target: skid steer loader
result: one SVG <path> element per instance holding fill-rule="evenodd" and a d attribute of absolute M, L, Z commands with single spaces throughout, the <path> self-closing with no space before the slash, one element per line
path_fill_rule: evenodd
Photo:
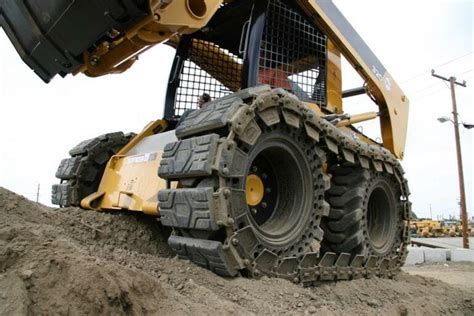
<path fill-rule="evenodd" d="M 346 280 L 371 276 L 392 277 L 404 263 L 409 237 L 410 202 L 408 185 L 399 161 L 404 155 L 409 101 L 371 50 L 330 0 L 118 0 L 88 1 L 0 0 L 0 23 L 24 61 L 47 83 L 55 76 L 81 73 L 93 77 L 122 72 L 131 67 L 141 53 L 161 42 L 174 47 L 176 52 L 169 78 L 163 118 L 152 122 L 138 134 L 111 133 L 82 142 L 69 152 L 70 157 L 62 161 L 56 173 L 61 182 L 53 187 L 52 202 L 63 207 L 74 206 L 101 211 L 135 211 L 156 217 L 173 231 L 168 242 L 178 255 L 223 276 L 273 276 L 305 284 L 321 280 Z M 344 112 L 343 98 L 365 93 L 379 107 L 377 112 L 349 114 Z M 366 83 L 363 87 L 342 92 L 341 61 L 343 55 Z M 379 143 L 360 132 L 352 124 L 379 118 L 383 141 Z M 198 109 L 196 98 L 207 93 L 211 100 Z"/>

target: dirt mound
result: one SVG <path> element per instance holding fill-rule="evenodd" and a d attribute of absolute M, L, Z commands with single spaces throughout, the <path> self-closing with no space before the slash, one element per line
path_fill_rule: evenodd
<path fill-rule="evenodd" d="M 54 209 L 36 204 L 5 189 L 0 188 L 0 314 L 171 314 L 266 314 L 270 315 L 281 314 L 321 313 L 326 315 L 346 313 L 369 314 L 429 314 L 433 313 L 454 314 L 470 313 L 473 309 L 474 295 L 433 279 L 401 273 L 395 280 L 374 279 L 322 284 L 313 288 L 303 288 L 284 280 L 263 278 L 259 281 L 242 278 L 226 279 L 215 275 L 188 262 L 175 259 L 166 242 L 167 233 L 154 219 L 137 214 L 101 213 L 72 208 Z"/>

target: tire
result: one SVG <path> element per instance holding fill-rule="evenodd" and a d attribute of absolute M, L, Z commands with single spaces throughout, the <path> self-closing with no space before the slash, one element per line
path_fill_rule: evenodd
<path fill-rule="evenodd" d="M 282 258 L 301 255 L 306 252 L 319 249 L 315 244 L 319 244 L 322 234 L 319 224 L 322 216 L 321 211 L 325 209 L 322 165 L 324 154 L 315 147 L 313 142 L 306 138 L 303 130 L 290 127 L 283 123 L 268 128 L 261 121 L 260 126 L 263 132 L 254 145 L 250 145 L 240 142 L 238 148 L 247 154 L 247 159 L 243 162 L 245 171 L 242 177 L 235 177 L 226 184 L 235 191 L 247 192 L 248 179 L 259 179 L 263 192 L 256 202 L 251 204 L 244 204 L 245 214 L 232 218 L 239 230 L 250 228 L 256 238 L 257 245 L 252 254 L 254 260 L 265 250 L 273 252 Z M 225 235 L 220 231 L 213 231 L 194 229 L 176 228 L 176 235 L 193 238 L 225 241 Z M 200 181 L 196 188 L 211 188 L 216 192 L 219 183 L 217 177 L 212 177 Z M 252 199 L 246 195 L 245 200 Z"/>
<path fill-rule="evenodd" d="M 61 207 L 79 206 L 82 199 L 97 191 L 105 168 L 109 159 L 128 143 L 136 134 L 128 134 L 124 135 L 121 131 L 102 135 L 82 142 L 68 152 L 72 158 L 63 159 L 60 164 L 55 175 L 62 183 L 53 185 L 52 190 L 52 203 Z"/>
<path fill-rule="evenodd" d="M 345 164 L 341 166 L 333 166 L 328 170 L 332 174 L 331 187 L 326 194 L 326 198 L 331 206 L 329 216 L 325 218 L 322 225 L 325 233 L 325 237 L 322 243 L 322 252 L 349 253 L 353 256 L 362 255 L 366 258 L 374 256 L 380 259 L 391 259 L 396 255 L 404 236 L 404 224 L 403 202 L 401 198 L 401 189 L 394 176 L 387 173 L 364 169 L 357 165 Z"/>
<path fill-rule="evenodd" d="M 306 136 L 304 130 L 291 127 L 283 123 L 268 128 L 261 122 L 262 133 L 253 147 L 242 143 L 240 147 L 248 156 L 246 163 L 244 176 L 236 183 L 235 179 L 231 185 L 235 190 L 241 190 L 247 193 L 246 216 L 236 219 L 237 223 L 240 228 L 250 227 L 258 242 L 257 249 L 253 255 L 255 259 L 265 250 L 273 252 L 281 258 L 295 256 L 300 256 L 304 253 L 312 251 L 315 242 L 319 244 L 321 233 L 319 225 L 322 216 L 321 211 L 324 207 L 324 189 L 322 169 L 323 155 Z M 249 202 L 252 188 L 248 188 L 250 179 L 260 179 L 264 193 L 255 201 Z"/>

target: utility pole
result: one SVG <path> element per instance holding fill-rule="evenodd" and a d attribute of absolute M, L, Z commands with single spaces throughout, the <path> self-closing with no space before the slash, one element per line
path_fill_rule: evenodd
<path fill-rule="evenodd" d="M 38 184 L 37 191 L 36 202 L 38 205 L 39 201 L 40 188 L 40 184 Z"/>
<path fill-rule="evenodd" d="M 458 171 L 460 194 L 461 217 L 462 223 L 463 247 L 469 249 L 468 222 L 466 207 L 465 191 L 463 171 L 462 155 L 461 148 L 459 132 L 459 127 L 457 107 L 456 101 L 455 90 L 455 84 L 466 88 L 466 80 L 461 83 L 456 81 L 456 78 L 452 76 L 448 78 L 435 74 L 435 70 L 432 70 L 432 76 L 442 80 L 450 82 L 451 95 L 452 99 L 453 113 L 453 122 L 455 133 L 456 148 L 457 154 Z"/>

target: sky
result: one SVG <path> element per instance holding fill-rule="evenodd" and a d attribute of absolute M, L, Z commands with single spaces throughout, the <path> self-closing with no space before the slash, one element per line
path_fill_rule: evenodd
<path fill-rule="evenodd" d="M 473 68 L 474 64 L 473 25 L 474 0 L 404 0 L 392 1 L 364 0 L 353 1 L 335 0 L 334 2 L 375 53 L 410 99 L 410 113 L 407 143 L 403 164 L 410 186 L 413 209 L 419 217 L 459 216 L 459 191 L 453 126 L 450 122 L 442 124 L 437 121 L 438 116 L 451 116 L 452 109 L 450 91 L 446 83 L 431 76 L 431 69 L 446 77 L 454 76 L 460 81 L 467 80 L 467 88 L 456 86 L 457 103 L 461 121 L 474 123 L 473 95 Z M 39 201 L 50 206 L 50 186 L 57 181 L 53 176 L 61 159 L 67 157 L 67 152 L 82 140 L 113 131 L 138 132 L 149 122 L 162 117 L 167 82 L 174 52 L 172 48 L 162 45 L 147 51 L 133 67 L 123 74 L 92 78 L 81 75 L 63 78 L 57 77 L 49 84 L 44 84 L 22 61 L 2 30 L 0 37 L 0 185 L 35 201 L 39 184 Z M 473 130 L 460 129 L 467 203 L 469 217 L 474 216 L 473 157 Z M 345 108 L 351 115 L 375 109 L 365 96 L 345 99 Z M 345 63 L 343 69 L 343 84 L 345 89 L 360 86 L 360 81 Z M 363 124 L 364 132 L 375 138 L 380 136 L 377 122 Z"/>

